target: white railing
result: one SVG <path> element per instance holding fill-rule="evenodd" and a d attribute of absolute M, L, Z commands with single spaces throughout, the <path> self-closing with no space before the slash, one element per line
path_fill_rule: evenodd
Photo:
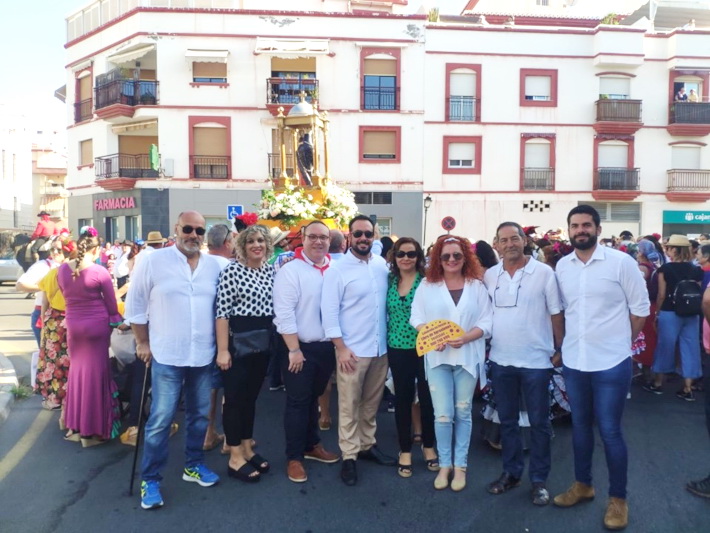
<path fill-rule="evenodd" d="M 122 16 L 139 7 L 172 8 L 221 9 L 237 9 L 240 4 L 240 0 L 97 0 L 82 9 L 66 18 L 67 42 L 70 42 Z"/>

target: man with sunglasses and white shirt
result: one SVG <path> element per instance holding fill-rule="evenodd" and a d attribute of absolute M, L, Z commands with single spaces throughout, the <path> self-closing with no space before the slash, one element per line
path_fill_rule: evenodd
<path fill-rule="evenodd" d="M 484 281 L 493 304 L 493 323 L 490 356 L 494 398 L 500 422 L 503 468 L 501 476 L 487 487 L 489 494 L 501 494 L 519 485 L 524 469 L 523 443 L 519 424 L 520 406 L 524 402 L 531 427 L 529 476 L 532 486 L 532 502 L 536 505 L 547 505 L 551 500 L 545 484 L 551 468 L 550 440 L 551 436 L 549 386 L 550 374 L 553 364 L 559 364 L 560 355 L 557 348 L 563 337 L 563 321 L 559 291 L 554 272 L 550 267 L 524 254 L 526 236 L 522 227 L 514 222 L 503 222 L 496 230 L 497 249 L 503 261 L 486 271 Z"/>
<path fill-rule="evenodd" d="M 208 424 L 213 359 L 216 351 L 215 334 L 215 300 L 221 267 L 214 257 L 200 253 L 206 229 L 204 216 L 194 211 L 180 213 L 175 229 L 177 245 L 157 250 L 145 258 L 133 271 L 126 306 L 126 318 L 130 321 L 137 343 L 137 356 L 150 366 L 152 382 L 152 402 L 150 414 L 145 429 L 145 440 L 141 469 L 141 505 L 145 510 L 160 507 L 164 504 L 160 491 L 161 471 L 167 463 L 169 431 L 179 402 L 181 390 L 185 391 L 185 415 L 186 424 L 185 463 L 182 479 L 207 487 L 219 482 L 219 477 L 205 466 L 203 445 Z"/>
<path fill-rule="evenodd" d="M 385 466 L 395 466 L 396 460 L 380 451 L 376 445 L 376 414 L 382 397 L 388 366 L 386 336 L 386 301 L 388 269 L 384 258 L 371 254 L 375 231 L 372 221 L 364 215 L 359 215 L 350 220 L 350 248 L 341 260 L 333 263 L 324 274 L 321 313 L 325 336 L 331 339 L 336 348 L 337 382 L 339 398 L 339 440 L 343 461 L 340 477 L 347 486 L 354 486 L 357 482 L 356 459 L 370 460 Z"/>

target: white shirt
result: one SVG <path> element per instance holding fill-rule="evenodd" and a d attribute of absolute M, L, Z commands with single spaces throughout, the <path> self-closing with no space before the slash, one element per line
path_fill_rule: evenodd
<path fill-rule="evenodd" d="M 329 338 L 342 338 L 345 345 L 359 357 L 376 357 L 386 354 L 387 349 L 386 338 L 386 302 L 388 270 L 384 259 L 379 256 L 371 255 L 368 261 L 361 260 L 348 251 L 340 261 L 333 262 L 324 275 L 323 290 L 321 302 L 321 313 L 325 334 Z"/>
<path fill-rule="evenodd" d="M 413 300 L 410 324 L 414 327 L 439 319 L 449 320 L 459 325 L 466 332 L 476 327 L 480 328 L 484 333 L 483 337 L 475 341 L 467 343 L 458 349 L 447 346 L 442 352 L 434 351 L 425 354 L 428 369 L 444 364 L 460 365 L 475 378 L 479 378 L 482 388 L 485 384 L 485 338 L 490 337 L 492 322 L 492 312 L 490 300 L 484 285 L 478 280 L 466 281 L 459 302 L 455 304 L 445 282 L 431 283 L 424 279 L 417 289 Z"/>
<path fill-rule="evenodd" d="M 590 372 L 610 369 L 632 355 L 630 314 L 641 317 L 649 316 L 650 306 L 645 281 L 635 261 L 627 254 L 608 247 L 597 245 L 590 260 L 585 264 L 577 257 L 576 252 L 562 258 L 557 265 L 556 272 L 565 313 L 565 336 L 562 348 L 564 366 L 577 370 Z"/>
<path fill-rule="evenodd" d="M 524 268 L 516 270 L 512 277 L 504 270 L 504 262 L 499 263 L 487 270 L 484 280 L 493 305 L 493 319 L 491 343 L 490 360 L 500 365 L 536 369 L 553 368 L 550 359 L 554 352 L 554 339 L 550 315 L 561 313 L 561 302 L 556 278 L 552 268 L 532 258 L 528 258 Z"/>
<path fill-rule="evenodd" d="M 279 334 L 298 334 L 299 341 L 306 342 L 321 342 L 330 340 L 325 333 L 321 319 L 321 299 L 324 275 L 319 268 L 314 267 L 312 262 L 306 261 L 305 254 L 303 259 L 294 259 L 279 269 L 275 277 L 273 293 L 274 297 L 273 301 L 275 318 L 274 323 Z"/>
<path fill-rule="evenodd" d="M 37 286 L 40 281 L 47 275 L 51 269 L 58 267 L 58 263 L 51 259 L 41 259 L 32 264 L 27 271 L 21 275 L 17 282 L 27 285 Z M 41 306 L 43 291 L 34 291 L 34 300 L 35 306 Z"/>
<path fill-rule="evenodd" d="M 121 255 L 117 260 L 115 266 L 115 278 L 121 278 L 129 275 L 128 259 L 130 252 Z"/>
<path fill-rule="evenodd" d="M 133 271 L 131 277 L 131 284 L 126 303 L 126 318 L 133 324 L 148 324 L 150 345 L 154 359 L 161 364 L 185 367 L 201 367 L 211 363 L 216 352 L 215 335 L 215 302 L 218 281 L 221 269 L 213 257 L 201 254 L 197 267 L 192 271 L 185 255 L 175 245 L 146 255 Z"/>

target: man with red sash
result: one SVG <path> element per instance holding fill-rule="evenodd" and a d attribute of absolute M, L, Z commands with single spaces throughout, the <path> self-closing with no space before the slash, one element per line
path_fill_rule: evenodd
<path fill-rule="evenodd" d="M 340 456 L 324 449 L 320 441 L 318 421 L 318 398 L 324 391 L 335 368 L 335 356 L 332 343 L 326 336 L 321 320 L 320 307 L 324 271 L 330 266 L 329 247 L 329 228 L 320 221 L 314 221 L 303 228 L 303 247 L 296 249 L 294 259 L 278 270 L 274 284 L 274 322 L 284 341 L 285 349 L 276 351 L 281 357 L 282 372 L 287 396 L 284 421 L 286 438 L 287 476 L 292 481 L 298 483 L 307 481 L 307 474 L 303 464 L 305 458 L 326 463 L 336 463 Z"/>

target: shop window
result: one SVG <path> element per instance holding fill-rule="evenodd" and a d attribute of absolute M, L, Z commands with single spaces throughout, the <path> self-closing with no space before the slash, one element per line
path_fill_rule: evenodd
<path fill-rule="evenodd" d="M 547 69 L 521 69 L 520 74 L 520 106 L 557 107 L 557 92 L 558 94 L 557 81 L 558 75 L 557 70 Z"/>
<path fill-rule="evenodd" d="M 401 127 L 360 126 L 360 163 L 400 163 L 400 137 Z"/>

